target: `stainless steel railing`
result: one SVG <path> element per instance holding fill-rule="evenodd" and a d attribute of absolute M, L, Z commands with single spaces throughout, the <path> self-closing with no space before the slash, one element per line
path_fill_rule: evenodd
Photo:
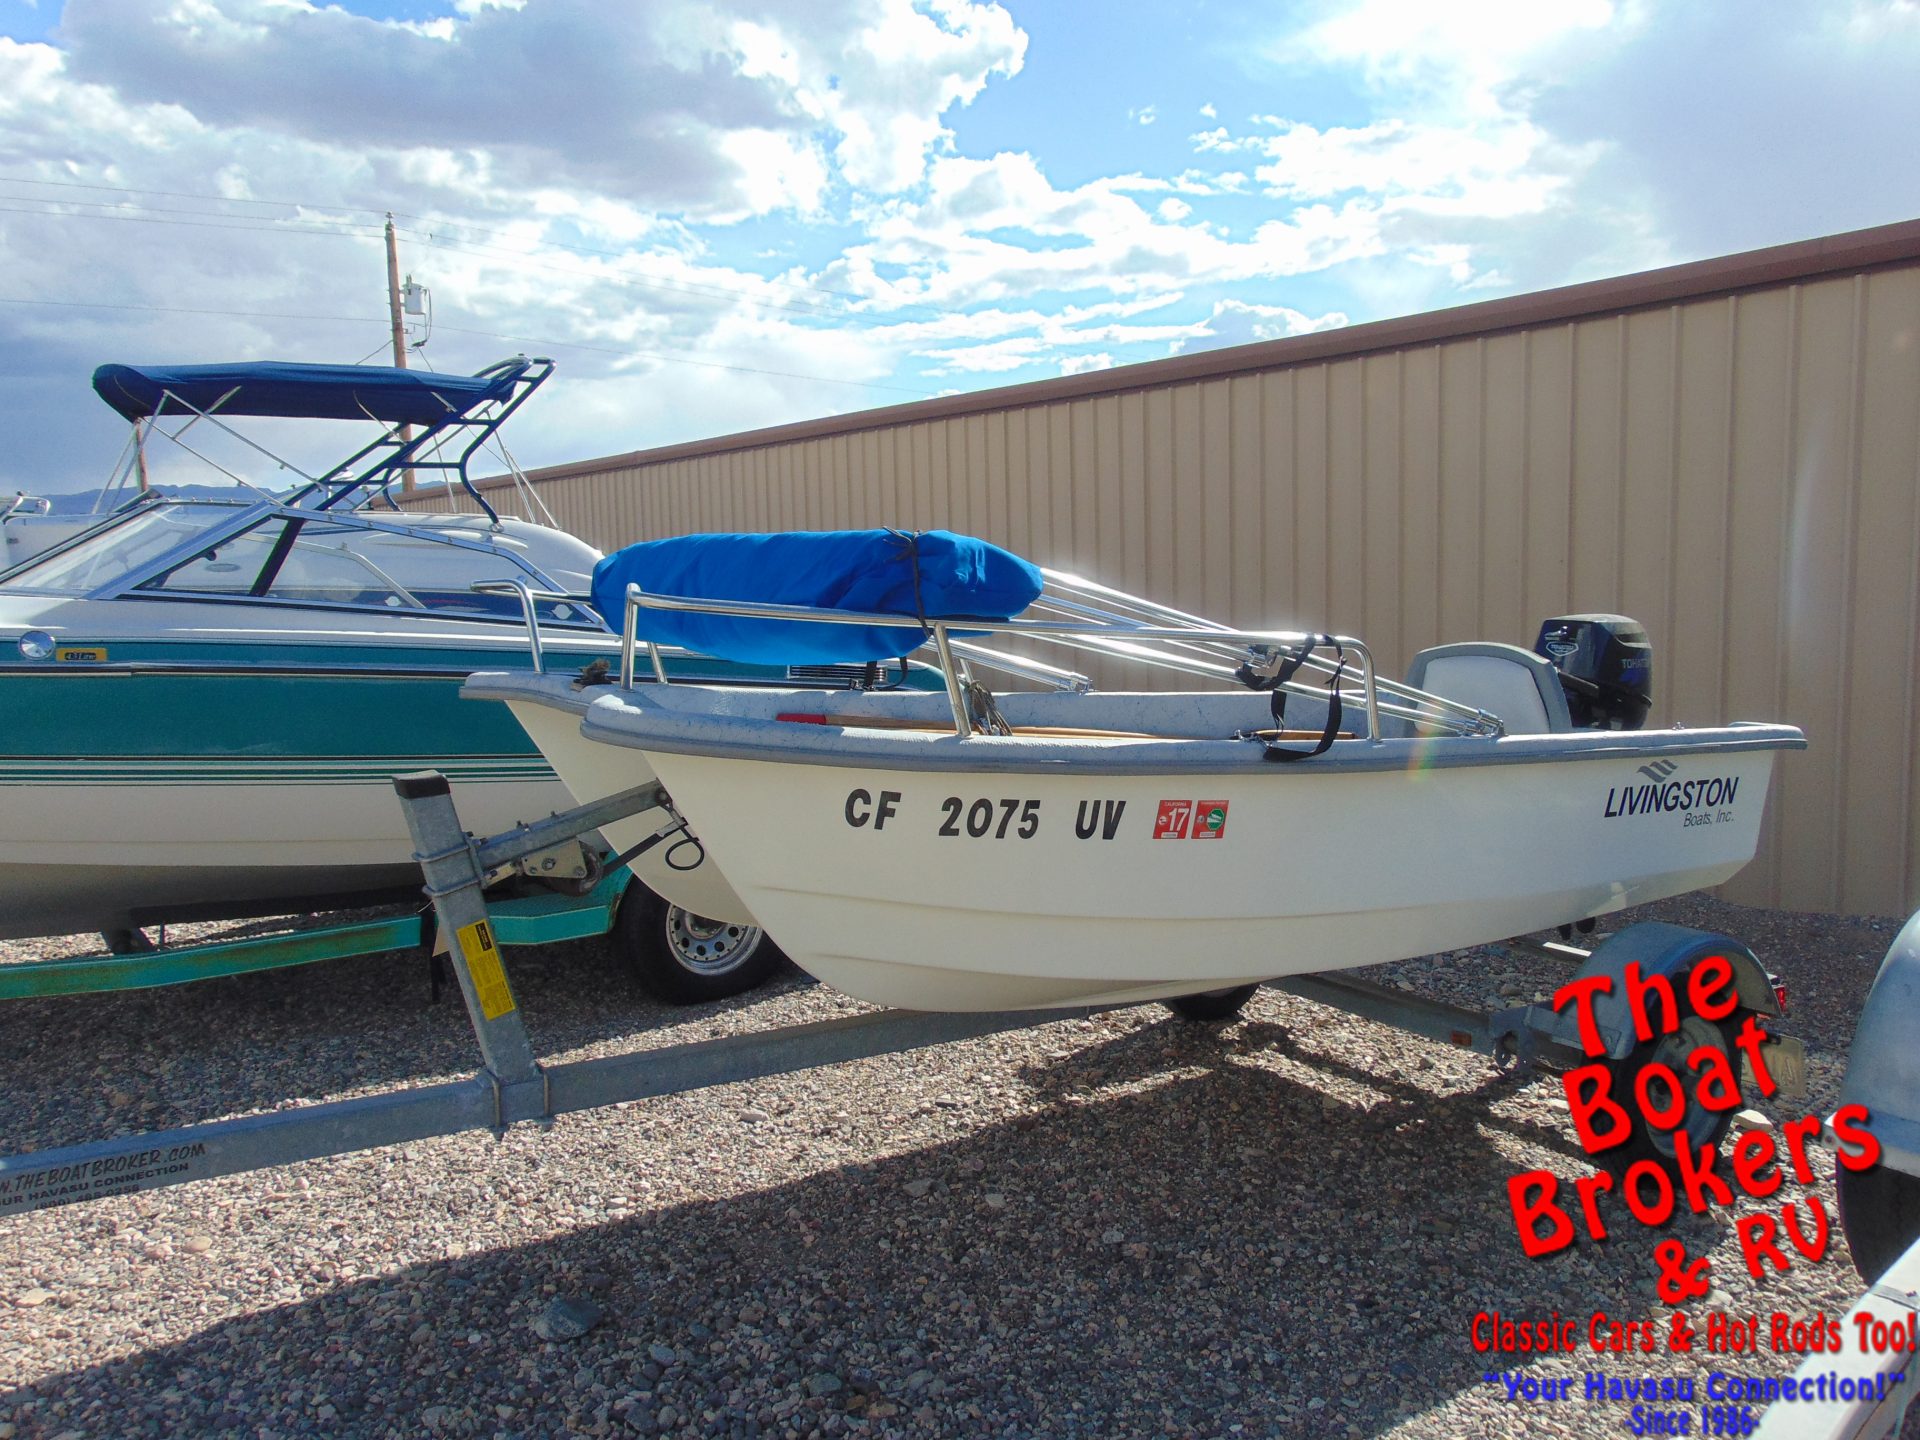
<path fill-rule="evenodd" d="M 525 580 L 516 577 L 497 580 L 473 582 L 469 588 L 474 592 L 486 594 L 513 594 L 519 597 L 527 630 L 533 673 L 544 674 L 544 660 L 536 603 L 542 600 L 555 601 L 577 601 L 578 597 L 571 596 L 566 593 L 534 588 Z"/>
<path fill-rule="evenodd" d="M 1058 621 L 1017 619 L 1004 621 L 930 620 L 927 624 L 944 679 L 958 734 L 972 734 L 972 722 L 950 634 L 952 630 L 1027 638 L 1091 649 L 1216 677 L 1231 673 L 1231 666 L 1180 652 L 1202 647 L 1315 644 L 1310 667 L 1331 675 L 1342 673 L 1340 662 L 1320 656 L 1317 649 L 1334 647 L 1357 658 L 1361 672 L 1358 693 L 1342 688 L 1342 699 L 1352 696 L 1364 706 L 1371 741 L 1380 742 L 1380 687 L 1370 650 L 1354 636 L 1318 636 L 1307 632 L 1236 630 L 1193 623 L 1151 624 L 1108 616 L 1102 622 L 1089 619 Z M 806 623 L 916 628 L 913 617 L 825 609 L 768 602 L 724 601 L 655 595 L 629 584 L 623 633 L 623 684 L 631 686 L 631 656 L 640 608 Z M 1391 706 L 1388 710 L 1466 733 L 1499 734 L 1498 718 L 1398 685 L 1395 692 L 1417 704 Z M 1324 700 L 1326 689 L 1289 681 L 1280 688 Z M 1153 641 L 1170 648 L 1163 652 L 1152 649 Z"/>
<path fill-rule="evenodd" d="M 1315 641 L 1297 668 L 1328 683 L 1288 679 L 1275 688 L 1321 701 L 1337 685 L 1341 702 L 1364 707 L 1370 740 L 1380 741 L 1382 717 L 1402 723 L 1408 734 L 1501 735 L 1505 727 L 1495 714 L 1378 676 L 1370 651 L 1358 638 L 1305 632 L 1240 630 L 1062 571 L 1042 568 L 1046 588 L 1023 618 L 1005 621 L 935 620 L 928 622 L 928 647 L 941 670 L 959 734 L 972 733 L 966 697 L 970 662 L 1065 690 L 1085 692 L 1092 683 L 1078 672 L 956 638 L 953 631 L 1021 638 L 1217 681 L 1231 681 L 1241 666 L 1261 656 L 1252 647 L 1298 647 Z M 769 602 L 714 600 L 658 595 L 629 584 L 622 630 L 622 686 L 632 688 L 639 612 L 643 608 L 809 623 L 918 629 L 914 617 L 826 609 Z M 666 680 L 656 643 L 648 641 L 657 679 Z"/>

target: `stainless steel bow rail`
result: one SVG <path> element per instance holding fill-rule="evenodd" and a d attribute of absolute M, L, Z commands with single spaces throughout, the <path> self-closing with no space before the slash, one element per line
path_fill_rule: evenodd
<path fill-rule="evenodd" d="M 1425 732 L 1498 737 L 1505 729 L 1496 715 L 1378 676 L 1370 650 L 1356 637 L 1292 631 L 1237 630 L 1061 571 L 1042 568 L 1046 589 L 1021 618 L 1003 621 L 928 617 L 924 627 L 945 680 L 957 734 L 973 734 L 973 714 L 965 695 L 971 683 L 968 661 L 1044 683 L 1083 691 L 1091 687 L 1086 677 L 1024 656 L 995 651 L 955 636 L 953 632 L 1037 641 L 1211 680 L 1234 680 L 1236 669 L 1277 649 L 1298 652 L 1300 670 L 1326 677 L 1328 686 L 1339 686 L 1341 701 L 1364 709 L 1369 742 L 1380 741 L 1382 714 Z M 644 643 L 652 658 L 656 680 L 666 681 L 658 645 L 638 639 L 639 613 L 644 608 L 780 621 L 919 629 L 918 617 L 764 602 L 720 600 L 654 594 L 628 584 L 622 630 L 620 685 L 633 688 L 637 647 Z M 1322 701 L 1330 689 L 1289 678 L 1272 688 Z M 1358 684 L 1351 684 L 1349 656 L 1359 669 Z"/>
<path fill-rule="evenodd" d="M 444 775 L 430 771 L 394 778 L 439 925 L 479 1048 L 482 1067 L 468 1079 L 0 1158 L 0 1216 L 473 1130 L 493 1130 L 588 1109 L 905 1051 L 1096 1013 L 1096 1007 L 961 1014 L 881 1010 L 840 1019 L 550 1065 L 539 1060 L 507 974 L 506 956 L 483 890 L 492 877 L 618 819 L 657 812 L 656 841 L 678 832 L 682 822 L 657 782 L 484 839 L 463 831 Z M 1572 1066 L 1585 1059 L 1551 1011 L 1535 1005 L 1488 1013 L 1473 1011 L 1335 973 L 1268 982 L 1278 989 L 1500 1061 Z M 1670 926 L 1640 925 L 1619 933 L 1592 952 L 1546 941 L 1509 942 L 1574 963 L 1584 973 L 1620 967 L 1624 948 L 1659 969 L 1664 959 L 1698 953 L 1699 943 L 1725 940 Z M 1602 1016 L 1603 1034 L 1632 1033 L 1624 1014 L 1617 1023 Z"/>

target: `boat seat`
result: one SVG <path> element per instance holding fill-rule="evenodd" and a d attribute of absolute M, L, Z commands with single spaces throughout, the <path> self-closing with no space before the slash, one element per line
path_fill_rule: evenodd
<path fill-rule="evenodd" d="M 1407 683 L 1412 687 L 1498 715 L 1509 734 L 1561 733 L 1573 728 L 1558 670 L 1545 658 L 1521 647 L 1493 642 L 1464 642 L 1428 648 L 1416 654 L 1408 670 Z M 1394 721 L 1394 728 L 1403 736 L 1414 733 L 1410 722 Z"/>

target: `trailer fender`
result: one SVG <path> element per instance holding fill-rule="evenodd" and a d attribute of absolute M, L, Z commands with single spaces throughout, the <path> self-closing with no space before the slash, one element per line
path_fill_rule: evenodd
<path fill-rule="evenodd" d="M 1920 1177 L 1920 1047 L 1912 1039 L 1920 1019 L 1920 912 L 1915 912 L 1890 946 L 1868 995 L 1853 1038 L 1847 1071 L 1841 1087 L 1840 1103 L 1865 1105 L 1869 1118 L 1866 1125 L 1881 1143 L 1883 1165 Z"/>
<path fill-rule="evenodd" d="M 1711 955 L 1722 955 L 1730 962 L 1741 1010 L 1775 1017 L 1782 1012 L 1769 975 L 1748 946 L 1723 934 L 1660 922 L 1640 922 L 1605 939 L 1575 973 L 1574 980 L 1605 975 L 1612 983 L 1607 992 L 1594 998 L 1594 1016 L 1609 1059 L 1622 1060 L 1639 1044 L 1625 993 L 1624 978 L 1629 964 L 1637 963 L 1642 977 L 1661 975 L 1672 981 L 1684 1007 L 1684 980 L 1696 963 Z M 1574 1007 L 1568 1006 L 1557 1014 L 1548 1033 L 1555 1040 L 1576 1050 L 1582 1046 Z"/>

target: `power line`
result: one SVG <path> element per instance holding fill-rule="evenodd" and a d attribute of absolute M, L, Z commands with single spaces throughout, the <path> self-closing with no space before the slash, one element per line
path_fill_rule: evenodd
<path fill-rule="evenodd" d="M 553 274 L 634 288 L 661 290 L 720 300 L 742 299 L 758 307 L 818 318 L 825 318 L 871 326 L 884 326 L 892 323 L 884 317 L 872 316 L 850 311 L 784 303 L 731 287 L 705 285 L 701 282 L 679 282 L 612 274 L 604 274 L 551 264 L 531 258 L 524 252 L 438 240 L 430 233 L 402 227 L 403 232 L 428 247 L 487 258 L 503 257 L 516 260 L 526 267 Z"/>
<path fill-rule="evenodd" d="M 363 231 L 332 229 L 296 221 L 271 221 L 263 225 L 205 222 L 160 219 L 145 215 L 115 213 L 91 214 L 70 210 L 32 210 L 0 205 L 0 213 L 14 213 L 45 218 L 77 218 L 219 229 L 257 233 L 285 233 L 290 230 L 308 234 L 337 236 L 349 238 L 379 238 L 379 231 L 372 229 Z"/>
<path fill-rule="evenodd" d="M 258 200 L 245 197 L 214 195 L 192 192 L 180 192 L 96 184 L 80 182 L 15 176 L 0 176 L 0 182 L 72 188 L 133 195 L 156 195 L 164 197 L 209 200 L 224 203 L 280 206 L 295 209 L 326 210 L 384 216 L 384 210 L 329 205 L 300 201 Z"/>
<path fill-rule="evenodd" d="M 932 396 L 935 392 L 874 382 L 867 382 L 695 359 L 665 353 L 598 346 L 574 341 L 564 341 L 483 331 L 463 327 L 439 325 L 440 330 L 503 340 L 513 343 L 534 345 L 544 348 L 577 349 L 619 356 L 657 359 L 673 363 L 692 365 L 762 375 L 883 390 L 925 397 Z"/>
<path fill-rule="evenodd" d="M 912 388 L 707 360 L 669 352 L 624 349 L 564 340 L 508 334 L 441 324 L 439 330 L 553 349 L 574 349 L 628 358 L 647 358 L 667 363 L 879 390 L 921 396 L 936 393 Z M 273 319 L 310 322 L 387 325 L 386 318 L 253 312 L 193 307 L 170 307 L 98 302 L 72 302 L 0 296 L 0 304 L 173 314 L 193 314 L 232 318 Z"/>
<path fill-rule="evenodd" d="M 849 310 L 790 304 L 759 296 L 738 287 L 605 274 L 549 264 L 532 258 L 524 251 L 460 244 L 436 238 L 432 233 L 401 226 L 403 232 L 429 247 L 486 258 L 507 258 L 529 268 L 600 283 L 739 301 L 761 308 L 869 326 L 884 326 L 897 322 Z M 46 218 L 104 220 L 215 229 L 244 233 L 296 233 L 352 238 L 379 239 L 378 229 L 341 229 L 316 223 L 258 217 L 235 217 L 225 220 L 165 219 L 158 216 L 201 213 L 136 207 L 102 207 L 102 214 L 72 209 L 38 210 L 0 204 L 0 212 Z M 21 199 L 48 205 L 90 204 L 101 208 L 102 202 L 33 201 L 29 197 L 0 196 L 0 200 Z M 152 213 L 128 213 L 135 208 Z"/>
<path fill-rule="evenodd" d="M 173 314 L 193 314 L 235 318 L 249 318 L 360 324 L 369 323 L 386 325 L 385 317 L 358 317 L 331 315 L 311 315 L 270 312 L 256 312 L 192 307 L 156 306 L 99 302 L 73 302 L 0 296 L 0 304 L 5 304 Z"/>
<path fill-rule="evenodd" d="M 507 238 L 497 231 L 456 221 L 446 221 L 407 212 L 329 205 L 303 201 L 261 200 L 249 198 L 10 176 L 0 176 L 0 182 L 100 191 L 110 193 L 205 200 L 218 203 L 281 207 L 302 210 L 324 210 L 383 217 L 390 212 L 397 218 L 452 229 L 465 230 L 497 240 Z M 768 278 L 761 283 L 796 292 L 813 292 L 869 302 L 877 297 L 815 284 L 800 285 Z M 632 253 L 544 238 L 540 243 L 548 248 L 618 259 Z M 892 308 L 921 310 L 944 316 L 965 313 L 923 302 L 899 302 Z M 746 294 L 750 292 L 735 289 L 735 293 Z M 40 203 L 59 203 L 51 200 Z"/>
<path fill-rule="evenodd" d="M 204 210 L 140 205 L 123 202 L 105 202 L 0 194 L 0 200 L 14 200 L 36 205 L 87 208 L 22 212 L 55 215 L 74 215 L 80 218 L 99 218 L 90 212 L 103 211 L 108 218 L 125 215 L 149 215 L 153 214 L 194 216 L 204 220 L 245 221 L 275 226 L 319 223 L 346 224 L 364 223 L 370 225 L 376 222 L 304 222 L 265 216 L 223 216 Z"/>
<path fill-rule="evenodd" d="M 869 302 L 878 301 L 881 297 L 815 284 L 802 285 L 761 276 L 761 283 L 796 292 L 810 292 Z M 624 259 L 632 252 L 615 250 L 546 238 L 538 242 L 545 247 L 586 255 Z M 404 218 L 445 229 L 464 230 L 495 239 L 510 239 L 499 232 L 462 222 L 441 220 L 395 212 L 396 218 Z M 958 316 L 965 312 L 921 302 L 896 302 L 892 308 L 924 310 L 940 316 Z M 434 232 L 420 232 L 409 228 L 406 232 L 422 239 L 430 237 Z M 738 287 L 717 287 L 725 290 Z"/>

